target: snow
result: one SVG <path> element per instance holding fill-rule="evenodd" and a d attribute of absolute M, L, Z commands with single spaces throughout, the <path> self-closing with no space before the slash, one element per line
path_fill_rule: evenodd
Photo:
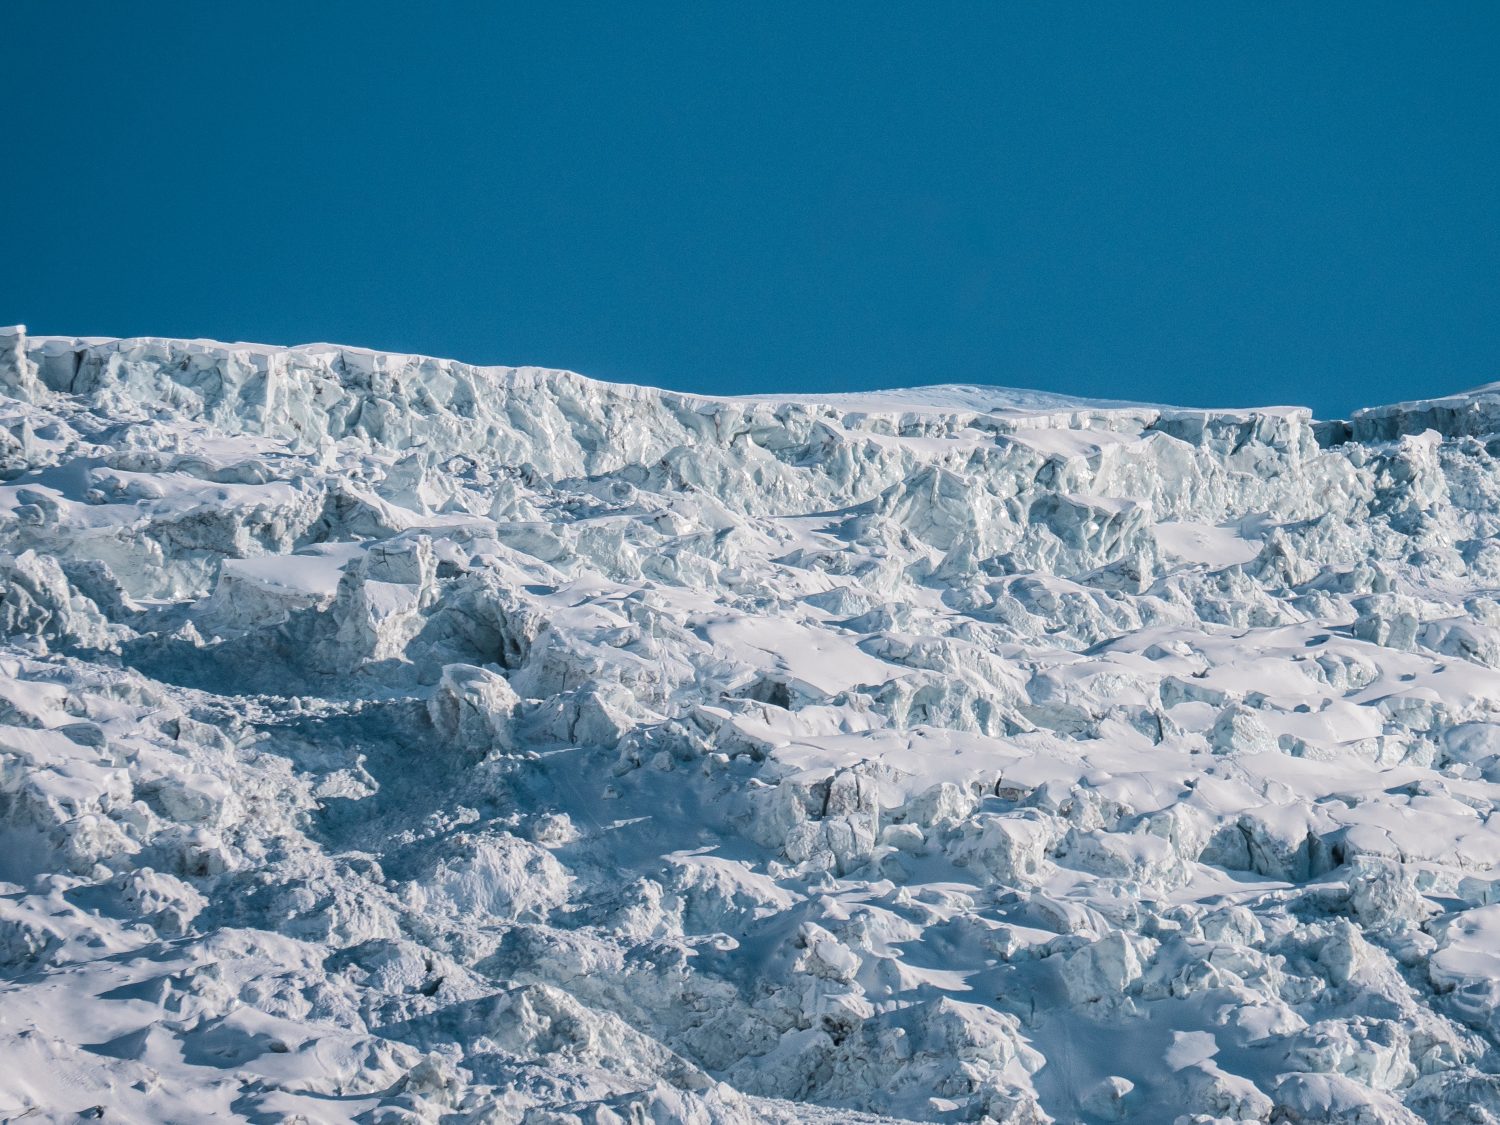
<path fill-rule="evenodd" d="M 323 344 L 295 348 L 154 339 L 39 338 L 0 329 L 0 1058 L 0 1119 L 576 1123 L 1433 1121 L 1500 1120 L 1500 482 L 1497 387 L 1318 422 L 1299 409 L 1195 410 L 975 386 L 710 399 L 531 368 L 493 368 Z"/>
<path fill-rule="evenodd" d="M 1257 557 L 1262 549 L 1260 543 L 1242 538 L 1235 529 L 1182 521 L 1164 521 L 1156 526 L 1155 535 L 1158 544 L 1166 554 L 1189 563 L 1200 564 L 1216 569 L 1248 563 Z"/>
<path fill-rule="evenodd" d="M 1123 401 L 1080 398 L 1020 388 L 949 384 L 944 385 L 825 395 L 773 395 L 745 396 L 744 401 L 795 402 L 818 405 L 826 404 L 848 413 L 1035 413 L 1128 407 L 1140 405 Z"/>

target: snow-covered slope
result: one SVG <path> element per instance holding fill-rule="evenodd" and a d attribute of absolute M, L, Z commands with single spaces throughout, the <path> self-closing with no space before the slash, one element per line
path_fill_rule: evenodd
<path fill-rule="evenodd" d="M 837 397 L 713 400 L 532 369 L 492 369 L 322 345 L 287 350 L 196 341 L 31 339 L 12 328 L 0 345 L 0 1119 L 156 1121 L 688 1122 L 825 1121 L 1495 1121 L 1500 1097 L 1500 389 L 1374 410 L 1325 424 L 1294 408 L 1205 412 L 960 386 Z"/>

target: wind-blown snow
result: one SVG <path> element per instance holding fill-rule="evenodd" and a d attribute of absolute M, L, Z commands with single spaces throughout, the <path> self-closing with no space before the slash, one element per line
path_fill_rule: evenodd
<path fill-rule="evenodd" d="M 1318 423 L 1298 408 L 1206 412 L 961 386 L 849 396 L 714 400 L 533 369 L 494 369 L 324 345 L 290 349 L 180 341 L 31 338 L 14 328 L 0 336 L 0 1119 L 435 1122 L 1076 1121 L 1485 1122 L 1500 1110 L 1500 387 Z"/>

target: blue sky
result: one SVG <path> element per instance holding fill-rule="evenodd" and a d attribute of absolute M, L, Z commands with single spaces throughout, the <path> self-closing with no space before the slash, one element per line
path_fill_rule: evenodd
<path fill-rule="evenodd" d="M 11 0 L 0 11 L 0 105 L 7 105 L 0 319 L 47 333 L 188 335 L 287 343 L 327 340 L 491 362 L 565 366 L 599 377 L 713 392 L 816 391 L 974 381 L 1189 404 L 1309 403 L 1323 414 L 1500 379 L 1500 4 L 841 4 L 147 3 Z"/>

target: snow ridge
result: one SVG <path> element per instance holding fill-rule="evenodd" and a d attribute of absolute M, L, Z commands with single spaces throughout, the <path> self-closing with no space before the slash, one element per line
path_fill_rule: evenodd
<path fill-rule="evenodd" d="M 198 341 L 37 338 L 0 328 L 0 1058 L 0 1118 L 170 1120 L 571 1123 L 1279 1121 L 1396 1123 L 1500 1119 L 1500 427 L 1500 386 L 1318 422 L 1300 408 L 1207 411 L 958 386 L 852 395 L 703 398 L 531 368 L 491 368 L 321 344 L 289 349 Z"/>

